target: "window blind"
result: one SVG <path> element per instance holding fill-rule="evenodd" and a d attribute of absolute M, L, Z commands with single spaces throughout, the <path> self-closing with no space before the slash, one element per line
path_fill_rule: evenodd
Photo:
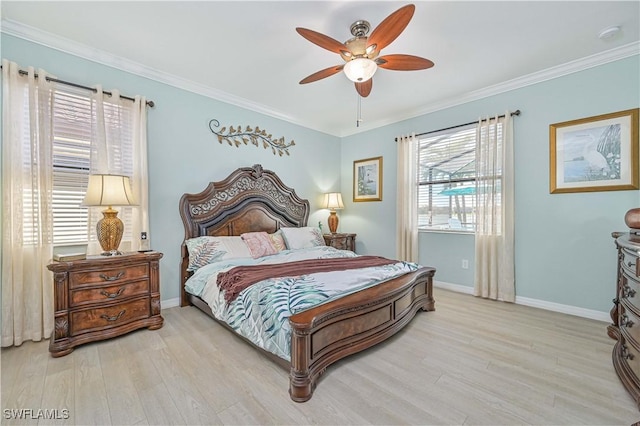
<path fill-rule="evenodd" d="M 476 168 L 475 161 L 476 127 L 475 123 L 465 126 L 430 134 L 419 140 L 418 169 L 418 208 L 419 228 L 424 229 L 438 230 L 446 229 L 466 231 L 473 231 L 475 227 L 475 190 Z"/>
<path fill-rule="evenodd" d="M 83 90 L 66 88 L 56 90 L 53 111 L 53 185 L 52 202 L 54 227 L 53 234 L 53 243 L 57 245 L 80 244 L 96 238 L 95 230 L 88 229 L 88 219 L 90 212 L 87 208 L 80 205 L 84 197 L 91 169 L 92 149 L 92 141 L 96 134 L 96 104 Z M 116 141 L 110 145 L 109 172 L 131 176 L 133 171 L 132 156 L 132 104 L 118 105 L 109 103 L 104 106 L 105 126 L 108 141 Z M 118 216 L 125 224 L 125 233 L 123 240 L 130 239 L 131 208 L 121 208 Z M 102 216 L 100 212 L 93 213 Z"/>

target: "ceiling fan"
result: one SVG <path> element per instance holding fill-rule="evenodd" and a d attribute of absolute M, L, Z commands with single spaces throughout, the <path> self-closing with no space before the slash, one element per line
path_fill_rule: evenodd
<path fill-rule="evenodd" d="M 300 81 L 300 85 L 317 81 L 335 74 L 343 70 L 348 78 L 354 82 L 356 89 L 360 96 L 366 97 L 370 94 L 372 87 L 372 78 L 378 67 L 389 70 L 408 71 L 427 69 L 434 66 L 434 62 L 421 57 L 403 54 L 394 54 L 379 56 L 381 50 L 394 41 L 406 27 L 414 14 L 415 7 L 412 3 L 397 10 L 386 18 L 368 35 L 370 28 L 369 22 L 362 20 L 357 21 L 351 25 L 350 30 L 354 37 L 342 43 L 330 37 L 312 30 L 298 27 L 296 31 L 302 36 L 311 42 L 325 49 L 339 54 L 346 64 L 329 67 L 312 74 Z"/>

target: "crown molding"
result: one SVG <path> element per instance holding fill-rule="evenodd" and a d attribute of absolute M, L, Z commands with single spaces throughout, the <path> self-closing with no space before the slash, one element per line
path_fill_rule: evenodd
<path fill-rule="evenodd" d="M 0 32 L 42 45 L 46 47 L 79 57 L 113 68 L 140 76 L 187 91 L 246 109 L 325 133 L 332 134 L 326 130 L 317 128 L 314 124 L 298 120 L 285 113 L 255 102 L 167 73 L 162 72 L 137 62 L 114 55 L 48 32 L 7 19 L 2 19 L 0 23 Z"/>
<path fill-rule="evenodd" d="M 397 116 L 389 116 L 382 120 L 367 123 L 367 131 L 441 110 L 481 99 L 535 84 L 553 79 L 633 56 L 640 55 L 640 40 L 622 46 L 557 66 L 546 69 L 468 93 L 464 95 L 451 98 L 443 102 L 431 103 L 409 115 Z M 343 138 L 360 132 L 356 131 L 339 135 Z"/>
<path fill-rule="evenodd" d="M 319 128 L 313 123 L 302 121 L 280 111 L 276 111 L 266 106 L 168 73 L 164 73 L 144 65 L 26 25 L 12 20 L 2 19 L 0 23 L 0 31 L 7 34 L 107 66 L 131 73 L 181 89 L 295 124 L 313 130 L 339 137 L 344 137 L 381 127 L 459 105 L 549 80 L 636 55 L 640 55 L 640 41 L 628 44 L 593 55 L 513 79 L 440 102 L 428 104 L 410 114 L 388 116 L 383 120 L 368 122 L 366 128 L 354 129 L 354 131 L 337 134 L 326 129 Z"/>

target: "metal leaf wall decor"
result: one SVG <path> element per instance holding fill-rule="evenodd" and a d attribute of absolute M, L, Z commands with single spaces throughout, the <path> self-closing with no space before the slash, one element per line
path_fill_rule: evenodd
<path fill-rule="evenodd" d="M 278 139 L 273 139 L 271 134 L 268 134 L 264 129 L 260 129 L 257 125 L 254 129 L 247 125 L 243 131 L 241 125 L 236 128 L 232 126 L 228 127 L 222 127 L 218 132 L 214 128 L 220 128 L 219 120 L 213 119 L 209 123 L 209 127 L 212 132 L 217 135 L 218 140 L 221 144 L 225 141 L 231 146 L 239 147 L 241 144 L 247 145 L 250 143 L 258 148 L 261 144 L 265 149 L 271 148 L 273 154 L 284 155 L 282 154 L 290 155 L 288 149 L 296 143 L 292 140 L 287 144 L 283 136 Z"/>

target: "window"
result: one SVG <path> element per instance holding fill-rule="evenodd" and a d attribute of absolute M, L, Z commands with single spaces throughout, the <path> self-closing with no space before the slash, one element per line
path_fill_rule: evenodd
<path fill-rule="evenodd" d="M 91 208 L 96 211 L 91 213 L 87 207 L 80 206 L 85 193 L 91 168 L 91 141 L 96 127 L 96 106 L 86 91 L 65 87 L 56 89 L 53 110 L 53 185 L 52 202 L 54 229 L 53 234 L 53 245 L 83 244 L 96 238 L 95 230 L 88 228 L 88 214 L 101 215 L 98 208 Z M 126 101 L 123 106 L 115 104 L 105 104 L 105 125 L 107 138 L 116 138 L 119 142 L 109 157 L 109 172 L 131 176 L 133 172 L 132 155 L 132 125 L 133 111 Z M 117 216 L 125 223 L 123 241 L 131 238 L 131 208 L 119 208 L 120 212 Z"/>
<path fill-rule="evenodd" d="M 476 123 L 451 129 L 429 134 L 419 140 L 418 153 L 418 225 L 421 230 L 449 230 L 475 232 L 476 215 L 475 202 L 476 180 L 475 152 L 476 146 Z"/>

